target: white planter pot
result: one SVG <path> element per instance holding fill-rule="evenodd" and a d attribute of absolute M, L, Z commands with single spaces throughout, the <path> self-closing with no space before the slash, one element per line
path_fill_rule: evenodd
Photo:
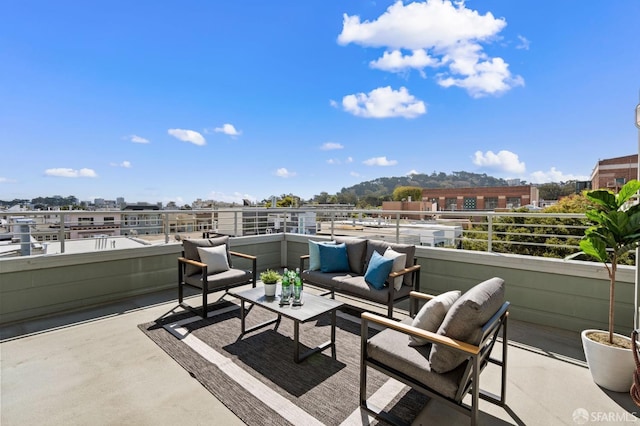
<path fill-rule="evenodd" d="M 582 343 L 586 359 L 594 382 L 600 386 L 606 389 L 617 392 L 629 392 L 631 386 L 633 381 L 633 375 L 636 367 L 631 349 L 618 348 L 596 342 L 586 337 L 588 333 L 595 332 L 604 332 L 600 330 L 584 330 L 581 334 Z M 624 339 L 630 340 L 630 338 L 616 333 L 615 335 Z"/>
<path fill-rule="evenodd" d="M 274 297 L 276 292 L 277 283 L 272 283 L 274 284 L 264 284 L 265 296 L 270 297 Z"/>

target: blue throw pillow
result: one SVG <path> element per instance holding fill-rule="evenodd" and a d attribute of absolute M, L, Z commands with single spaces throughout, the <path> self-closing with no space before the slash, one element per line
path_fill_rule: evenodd
<path fill-rule="evenodd" d="M 321 272 L 349 272 L 349 266 L 346 246 L 343 242 L 342 244 L 328 245 L 320 244 L 318 245 L 320 257 L 320 268 Z"/>
<path fill-rule="evenodd" d="M 385 282 L 391 272 L 393 265 L 393 259 L 383 257 L 376 251 L 374 251 L 368 265 L 364 278 L 366 282 L 376 289 L 380 290 L 384 288 Z"/>
<path fill-rule="evenodd" d="M 329 244 L 331 245 L 335 245 L 335 241 L 325 241 L 317 242 L 319 241 L 308 240 L 309 262 L 309 271 L 315 271 L 320 270 L 320 260 L 319 245 L 325 245 Z"/>

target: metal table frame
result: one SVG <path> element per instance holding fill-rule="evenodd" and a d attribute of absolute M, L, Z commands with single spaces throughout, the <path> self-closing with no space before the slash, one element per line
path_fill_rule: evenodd
<path fill-rule="evenodd" d="M 294 321 L 294 362 L 299 363 L 315 353 L 321 352 L 331 347 L 332 351 L 332 357 L 336 359 L 336 312 L 344 303 L 312 294 L 304 294 L 303 298 L 304 304 L 298 308 L 287 305 L 280 307 L 279 296 L 269 297 L 264 296 L 264 290 L 262 285 L 248 290 L 229 293 L 241 300 L 241 336 L 276 323 L 274 330 L 278 329 L 282 316 Z M 305 323 L 327 313 L 331 315 L 331 339 L 311 349 L 300 355 L 300 333 L 299 329 L 300 323 Z M 277 314 L 277 317 L 248 328 L 246 326 L 246 316 L 255 305 Z M 281 290 L 279 285 L 275 293 L 280 294 Z M 245 302 L 251 305 L 247 309 Z"/>

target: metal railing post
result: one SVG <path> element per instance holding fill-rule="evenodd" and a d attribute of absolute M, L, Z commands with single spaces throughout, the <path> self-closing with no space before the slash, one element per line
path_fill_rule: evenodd
<path fill-rule="evenodd" d="M 335 212 L 332 211 L 331 216 L 331 237 L 333 240 L 334 234 L 335 216 Z"/>
<path fill-rule="evenodd" d="M 492 252 L 492 231 L 493 233 L 492 222 L 493 217 L 490 213 L 487 217 L 488 219 L 487 226 L 487 250 L 488 252 Z"/>
<path fill-rule="evenodd" d="M 63 253 L 65 252 L 65 214 L 61 213 L 60 214 L 60 225 L 58 235 L 58 239 L 60 242 L 60 252 Z"/>
<path fill-rule="evenodd" d="M 234 211 L 234 236 L 238 236 L 238 212 L 236 211 Z"/>
<path fill-rule="evenodd" d="M 399 243 L 400 241 L 400 213 L 396 213 L 396 243 Z"/>
<path fill-rule="evenodd" d="M 165 244 L 168 244 L 169 240 L 169 213 L 164 213 L 164 222 Z"/>

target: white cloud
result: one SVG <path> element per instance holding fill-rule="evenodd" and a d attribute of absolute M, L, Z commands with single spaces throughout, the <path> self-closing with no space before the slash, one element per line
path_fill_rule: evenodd
<path fill-rule="evenodd" d="M 323 144 L 320 149 L 323 150 L 335 150 L 342 149 L 345 147 L 339 143 L 329 142 L 327 142 Z"/>
<path fill-rule="evenodd" d="M 530 41 L 523 36 L 519 35 L 517 36 L 520 42 L 516 47 L 516 49 L 530 50 L 529 49 L 530 45 Z"/>
<path fill-rule="evenodd" d="M 381 157 L 376 157 L 363 161 L 364 164 L 370 166 L 392 166 L 397 164 L 398 162 L 395 160 L 388 160 L 385 155 Z"/>
<path fill-rule="evenodd" d="M 241 131 L 238 131 L 232 124 L 226 123 L 221 127 L 217 127 L 213 130 L 218 133 L 223 133 L 230 136 L 239 136 L 241 133 Z"/>
<path fill-rule="evenodd" d="M 350 175 L 354 177 L 360 177 L 362 176 L 358 173 L 353 171 L 349 173 L 351 174 Z"/>
<path fill-rule="evenodd" d="M 125 137 L 125 138 L 133 143 L 143 144 L 147 144 L 151 142 L 147 139 L 143 137 L 136 135 L 130 135 Z"/>
<path fill-rule="evenodd" d="M 327 163 L 332 165 L 339 164 L 340 164 L 340 161 L 336 159 L 329 159 L 328 158 Z"/>
<path fill-rule="evenodd" d="M 339 107 L 339 103 L 336 101 L 332 99 L 329 102 L 330 106 L 335 107 L 333 108 L 337 108 Z"/>
<path fill-rule="evenodd" d="M 275 175 L 283 178 L 287 178 L 295 176 L 296 174 L 295 172 L 291 172 L 289 171 L 285 168 L 280 168 L 278 169 L 277 169 Z"/>
<path fill-rule="evenodd" d="M 452 68 L 456 68 L 462 71 L 463 78 L 456 78 L 442 74 L 437 77 L 438 84 L 444 87 L 448 87 L 455 86 L 466 89 L 469 94 L 476 99 L 487 95 L 499 95 L 517 86 L 524 86 L 524 80 L 519 76 L 511 77 L 508 66 L 502 58 L 494 58 L 488 61 L 479 62 L 479 57 L 467 56 L 462 55 L 453 60 Z"/>
<path fill-rule="evenodd" d="M 206 141 L 204 137 L 198 132 L 192 130 L 180 129 L 169 129 L 167 133 L 182 141 L 192 143 L 199 146 L 203 146 L 206 145 Z"/>
<path fill-rule="evenodd" d="M 550 183 L 554 182 L 557 183 L 561 182 L 565 182 L 573 180 L 583 181 L 590 180 L 589 176 L 584 175 L 580 175 L 566 174 L 558 170 L 554 167 L 551 167 L 551 169 L 547 171 L 536 171 L 531 173 L 530 181 L 533 183 Z"/>
<path fill-rule="evenodd" d="M 414 118 L 427 112 L 424 102 L 418 100 L 403 87 L 396 91 L 387 86 L 372 90 L 369 94 L 361 93 L 344 96 L 342 103 L 344 110 L 354 115 L 367 118 L 380 118 L 397 117 Z"/>
<path fill-rule="evenodd" d="M 0 177 L 0 184 L 7 183 L 15 183 L 16 181 L 17 180 L 7 178 L 5 177 Z"/>
<path fill-rule="evenodd" d="M 128 161 L 124 160 L 126 161 L 124 161 L 120 163 L 110 163 L 110 165 L 114 167 L 131 168 L 132 166 L 132 164 Z"/>
<path fill-rule="evenodd" d="M 91 169 L 87 168 L 83 168 L 78 170 L 69 168 L 52 168 L 50 169 L 46 169 L 44 173 L 48 176 L 58 177 L 75 178 L 83 177 L 94 178 L 98 176 L 95 171 Z"/>
<path fill-rule="evenodd" d="M 405 174 L 408 176 L 419 174 L 419 172 L 414 169 L 413 169 Z"/>
<path fill-rule="evenodd" d="M 484 153 L 478 151 L 474 154 L 473 163 L 478 166 L 490 169 L 518 174 L 524 173 L 526 169 L 525 163 L 520 161 L 518 155 L 509 151 L 501 150 L 496 154 L 491 151 Z"/>
<path fill-rule="evenodd" d="M 347 157 L 346 161 L 347 163 L 351 163 L 353 162 L 353 158 L 351 157 Z"/>
<path fill-rule="evenodd" d="M 483 15 L 474 10 L 467 8 L 463 1 L 452 2 L 448 0 L 427 0 L 423 2 L 414 2 L 406 4 L 399 0 L 373 21 L 361 21 L 359 16 L 344 15 L 342 32 L 338 35 L 338 43 L 342 45 L 353 43 L 368 47 L 381 47 L 386 49 L 382 56 L 370 63 L 371 67 L 393 72 L 405 72 L 412 69 L 418 69 L 424 77 L 424 68 L 431 67 L 442 68 L 442 73 L 437 80 L 444 87 L 458 86 L 465 89 L 474 97 L 489 95 L 498 95 L 514 87 L 525 84 L 521 76 L 512 76 L 508 69 L 508 64 L 501 58 L 488 56 L 483 49 L 483 44 L 487 44 L 499 38 L 499 33 L 506 27 L 506 21 L 501 18 L 496 18 L 489 12 Z M 521 45 L 524 40 L 520 38 Z"/>
<path fill-rule="evenodd" d="M 436 67 L 440 65 L 440 61 L 437 59 L 432 57 L 423 49 L 419 49 L 411 52 L 411 54 L 403 55 L 400 50 L 394 50 L 390 52 L 386 52 L 378 59 L 369 63 L 370 67 L 373 68 L 391 72 L 402 72 L 410 68 L 419 70 L 422 76 L 426 78 L 426 76 L 423 70 L 426 67 Z"/>

